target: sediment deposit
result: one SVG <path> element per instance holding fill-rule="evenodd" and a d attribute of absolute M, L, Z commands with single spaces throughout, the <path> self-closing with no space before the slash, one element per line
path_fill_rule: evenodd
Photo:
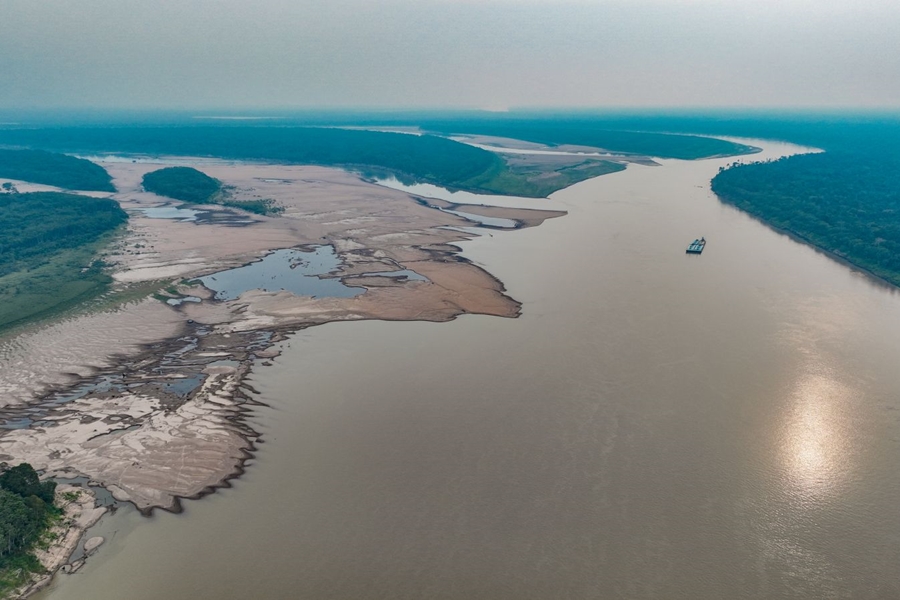
<path fill-rule="evenodd" d="M 179 510 L 179 499 L 203 496 L 241 472 L 243 461 L 251 455 L 258 435 L 244 422 L 254 396 L 243 383 L 248 371 L 278 353 L 274 345 L 290 332 L 331 321 L 369 319 L 446 321 L 467 313 L 517 317 L 521 305 L 505 294 L 502 282 L 460 256 L 456 242 L 471 238 L 473 222 L 442 210 L 454 205 L 439 201 L 419 201 L 408 194 L 369 183 L 346 171 L 321 167 L 194 161 L 186 162 L 223 182 L 235 200 L 270 200 L 283 211 L 267 217 L 216 205 L 196 206 L 182 218 L 151 218 L 153 208 L 179 208 L 181 203 L 142 191 L 140 181 L 145 173 L 186 159 L 174 161 L 105 163 L 119 191 L 113 195 L 131 215 L 127 231 L 103 256 L 112 267 L 117 289 L 127 290 L 139 285 L 156 289 L 156 296 L 100 310 L 85 310 L 0 340 L 0 415 L 6 427 L 0 438 L 0 459 L 10 463 L 26 461 L 45 472 L 63 476 L 86 476 L 147 513 L 156 508 Z M 298 296 L 286 291 L 247 290 L 232 300 L 218 300 L 196 279 L 257 261 L 277 249 L 332 246 L 340 266 L 323 276 L 366 291 L 351 297 Z M 519 227 L 534 226 L 563 212 L 468 206 L 467 212 L 507 220 Z"/>

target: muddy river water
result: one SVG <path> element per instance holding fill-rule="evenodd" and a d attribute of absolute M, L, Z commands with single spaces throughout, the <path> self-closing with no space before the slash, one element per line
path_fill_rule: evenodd
<path fill-rule="evenodd" d="M 258 367 L 251 381 L 265 404 L 251 420 L 264 441 L 244 476 L 210 497 L 185 503 L 183 514 L 156 513 L 150 520 L 124 509 L 100 523 L 107 542 L 77 575 L 60 576 L 41 599 L 278 598 L 310 599 L 584 599 L 897 598 L 900 592 L 900 294 L 766 227 L 714 198 L 707 184 L 724 160 L 663 162 L 661 167 L 636 166 L 562 190 L 549 203 L 570 213 L 534 228 L 485 236 L 463 244 L 465 255 L 501 279 L 523 307 L 520 319 L 465 316 L 447 324 L 382 322 L 331 323 L 292 335 L 272 367 Z M 685 246 L 700 235 L 709 241 L 702 256 L 685 255 Z M 764 157 L 792 151 L 792 147 L 766 143 Z"/>

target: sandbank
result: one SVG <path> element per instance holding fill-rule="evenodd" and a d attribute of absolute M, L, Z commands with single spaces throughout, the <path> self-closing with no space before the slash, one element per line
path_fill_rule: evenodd
<path fill-rule="evenodd" d="M 158 508 L 178 512 L 181 499 L 202 497 L 241 473 L 259 438 L 245 420 L 256 403 L 244 380 L 253 367 L 278 353 L 277 342 L 298 329 L 335 321 L 368 319 L 446 321 L 467 313 L 516 318 L 521 305 L 507 295 L 501 281 L 462 257 L 457 243 L 475 236 L 472 222 L 438 209 L 454 206 L 369 183 L 346 171 L 325 167 L 257 164 L 178 158 L 167 162 L 104 162 L 118 191 L 112 195 L 131 215 L 126 233 L 103 253 L 119 289 L 137 285 L 159 287 L 158 296 L 98 311 L 87 310 L 0 340 L 0 386 L 5 403 L 0 412 L 8 428 L 0 434 L 0 458 L 9 462 L 29 462 L 37 469 L 62 475 L 88 477 L 147 514 Z M 326 276 L 365 291 L 353 297 L 298 296 L 285 291 L 248 290 L 232 300 L 217 300 L 196 278 L 258 261 L 276 249 L 332 246 L 340 265 Z M 173 164 L 188 164 L 222 181 L 237 200 L 270 199 L 284 211 L 274 216 L 260 216 L 217 205 L 195 207 L 191 219 L 152 218 L 146 209 L 181 206 L 180 202 L 141 190 L 143 174 Z M 507 219 L 520 227 L 536 226 L 565 212 L 466 205 L 468 213 Z M 412 272 L 416 278 L 383 276 L 394 272 Z M 178 303 L 186 295 L 196 300 Z"/>

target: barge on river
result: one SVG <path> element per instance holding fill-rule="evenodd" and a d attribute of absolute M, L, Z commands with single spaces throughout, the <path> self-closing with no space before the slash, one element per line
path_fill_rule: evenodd
<path fill-rule="evenodd" d="M 706 242 L 705 238 L 702 237 L 694 240 L 686 249 L 686 253 L 691 254 L 701 254 L 705 248 Z"/>

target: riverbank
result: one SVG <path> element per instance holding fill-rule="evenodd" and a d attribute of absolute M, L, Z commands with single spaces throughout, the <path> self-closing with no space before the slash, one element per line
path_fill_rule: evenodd
<path fill-rule="evenodd" d="M 93 525 L 107 512 L 107 508 L 96 506 L 95 498 L 89 489 L 70 485 L 58 485 L 55 494 L 55 504 L 61 508 L 62 514 L 54 524 L 43 535 L 33 552 L 43 569 L 42 573 L 32 575 L 29 582 L 9 593 L 7 597 L 16 600 L 21 600 L 35 593 L 47 585 L 58 571 L 65 568 L 69 573 L 77 571 L 84 563 L 85 557 L 70 565 L 69 559 L 77 548 L 87 530 Z M 85 551 L 88 556 L 104 542 L 101 538 L 93 540 L 93 544 L 86 544 Z"/>
<path fill-rule="evenodd" d="M 829 249 L 793 230 L 781 227 L 761 215 L 750 212 L 717 194 L 720 200 L 725 204 L 733 207 L 771 230 L 807 247 L 854 272 L 859 274 L 870 280 L 891 290 L 900 290 L 900 273 L 892 276 L 888 275 L 882 275 L 854 261 L 849 257 Z"/>

